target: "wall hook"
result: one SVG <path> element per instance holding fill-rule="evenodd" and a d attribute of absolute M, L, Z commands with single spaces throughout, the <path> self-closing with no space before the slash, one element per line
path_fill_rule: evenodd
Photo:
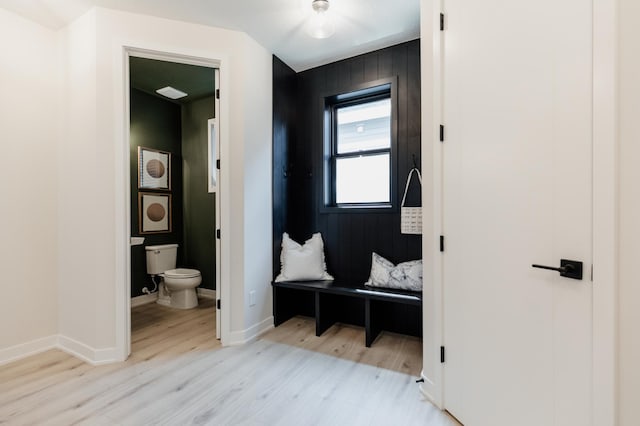
<path fill-rule="evenodd" d="M 284 178 L 287 178 L 292 176 L 293 174 L 294 168 L 293 164 L 289 164 L 287 165 L 282 167 L 283 175 Z"/>
<path fill-rule="evenodd" d="M 418 165 L 417 167 L 416 156 L 415 154 L 412 154 L 412 158 L 413 166 L 414 169 L 418 169 L 419 171 Z"/>

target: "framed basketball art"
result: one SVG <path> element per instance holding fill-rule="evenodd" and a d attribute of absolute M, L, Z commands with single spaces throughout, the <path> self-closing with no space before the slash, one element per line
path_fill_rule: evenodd
<path fill-rule="evenodd" d="M 171 190 L 171 153 L 163 151 L 142 147 L 138 147 L 138 187 L 141 189 L 164 190 Z"/>

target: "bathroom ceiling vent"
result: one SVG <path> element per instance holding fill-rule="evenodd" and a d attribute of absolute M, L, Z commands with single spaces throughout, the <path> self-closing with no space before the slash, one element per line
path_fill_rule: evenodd
<path fill-rule="evenodd" d="M 179 99 L 188 96 L 188 94 L 169 86 L 159 89 L 157 89 L 156 92 L 161 95 L 167 97 L 171 99 Z"/>

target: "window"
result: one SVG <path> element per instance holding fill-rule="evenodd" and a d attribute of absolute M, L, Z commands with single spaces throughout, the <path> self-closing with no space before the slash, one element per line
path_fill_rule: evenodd
<path fill-rule="evenodd" d="M 393 113 L 390 83 L 325 99 L 326 119 L 325 127 L 329 132 L 330 138 L 325 144 L 326 173 L 325 184 L 325 207 L 357 207 L 388 208 L 392 206 L 392 186 L 394 169 L 392 160 L 393 152 Z"/>

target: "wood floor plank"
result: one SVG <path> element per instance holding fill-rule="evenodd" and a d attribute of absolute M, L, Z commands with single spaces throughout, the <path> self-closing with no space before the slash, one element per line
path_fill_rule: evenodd
<path fill-rule="evenodd" d="M 319 337 L 315 336 L 315 324 L 312 318 L 296 317 L 269 332 L 256 341 L 243 346 L 223 348 L 215 338 L 215 312 L 212 300 L 202 300 L 198 308 L 181 311 L 154 304 L 138 306 L 132 310 L 132 354 L 126 362 L 96 367 L 84 363 L 59 350 L 52 350 L 0 367 L 0 424 L 69 425 L 203 425 L 363 425 L 416 424 L 434 426 L 457 425 L 453 419 L 422 399 L 415 381 L 421 368 L 422 346 L 420 339 L 383 332 L 370 349 L 364 346 L 364 329 L 337 323 Z"/>

